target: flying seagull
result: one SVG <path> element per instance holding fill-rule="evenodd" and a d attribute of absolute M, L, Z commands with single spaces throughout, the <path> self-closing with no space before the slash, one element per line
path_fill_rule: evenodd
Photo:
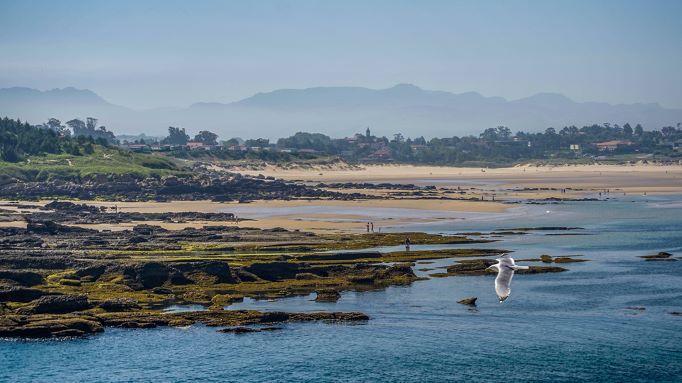
<path fill-rule="evenodd" d="M 500 303 L 504 302 L 510 295 L 510 288 L 513 275 L 515 270 L 525 270 L 530 268 L 527 266 L 516 266 L 514 259 L 507 254 L 497 259 L 498 263 L 490 266 L 486 270 L 490 269 L 498 272 L 495 282 L 495 287 L 496 293 L 499 299 Z"/>

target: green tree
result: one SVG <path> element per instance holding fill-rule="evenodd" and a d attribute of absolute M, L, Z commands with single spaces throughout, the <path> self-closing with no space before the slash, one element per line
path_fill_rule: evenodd
<path fill-rule="evenodd" d="M 634 130 L 634 134 L 637 136 L 642 136 L 644 132 L 642 125 L 638 124 L 637 124 Z"/>
<path fill-rule="evenodd" d="M 194 141 L 201 142 L 208 145 L 217 145 L 217 141 L 218 135 L 209 131 L 200 131 L 199 134 L 195 135 Z"/>
<path fill-rule="evenodd" d="M 239 146 L 240 144 L 240 143 L 239 139 L 235 138 L 231 138 L 228 140 L 223 142 L 223 145 L 229 147 L 235 146 Z"/>
<path fill-rule="evenodd" d="M 165 144 L 176 145 L 186 145 L 189 140 L 189 136 L 186 133 L 184 128 L 177 128 L 172 126 L 168 128 L 169 135 L 161 142 Z"/>
<path fill-rule="evenodd" d="M 629 123 L 627 123 L 623 125 L 623 134 L 627 137 L 632 137 L 634 131 L 633 130 Z"/>

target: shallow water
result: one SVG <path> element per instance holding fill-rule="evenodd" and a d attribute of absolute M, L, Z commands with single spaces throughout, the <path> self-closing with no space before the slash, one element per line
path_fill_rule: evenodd
<path fill-rule="evenodd" d="M 554 231 L 502 237 L 500 242 L 474 245 L 480 247 L 509 249 L 516 260 L 548 254 L 553 256 L 579 254 L 591 262 L 568 264 L 569 273 L 514 276 L 511 297 L 502 304 L 497 302 L 493 286 L 494 277 L 449 277 L 419 281 L 408 287 L 392 287 L 381 291 L 345 292 L 337 303 L 314 303 L 314 295 L 271 301 L 248 301 L 229 307 L 296 311 L 347 310 L 367 312 L 372 318 L 367 324 L 349 325 L 316 323 L 288 324 L 283 331 L 239 335 L 218 333 L 212 328 L 194 326 L 183 329 L 124 330 L 108 329 L 104 334 L 84 339 L 61 341 L 0 341 L 0 381 L 26 382 L 83 381 L 320 381 L 385 382 L 459 380 L 482 381 L 682 381 L 682 317 L 669 314 L 673 311 L 682 311 L 682 262 L 647 262 L 635 256 L 669 251 L 682 256 L 682 195 L 549 205 L 524 205 L 505 217 L 497 215 L 397 228 L 392 230 L 426 230 L 433 232 L 491 231 L 501 228 L 541 226 L 578 226 L 585 229 L 573 232 L 588 235 L 554 235 Z M 455 303 L 459 298 L 479 296 L 475 310 Z M 416 268 L 447 266 L 454 260 L 440 260 L 432 264 L 419 264 Z M 645 307 L 642 311 L 627 307 Z"/>

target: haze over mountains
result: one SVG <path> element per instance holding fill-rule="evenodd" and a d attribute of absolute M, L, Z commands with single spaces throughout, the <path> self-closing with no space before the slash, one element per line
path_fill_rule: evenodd
<path fill-rule="evenodd" d="M 505 124 L 513 130 L 537 131 L 552 127 L 559 129 L 567 125 L 581 126 L 596 123 L 641 123 L 647 130 L 682 123 L 682 110 L 664 108 L 657 104 L 626 104 L 614 105 L 596 102 L 578 103 L 560 94 L 542 93 L 518 100 L 507 100 L 501 97 L 485 97 L 475 92 L 459 93 L 425 90 L 411 84 L 401 84 L 390 88 L 377 90 L 358 87 L 323 87 L 304 89 L 284 89 L 256 95 L 233 103 L 200 102 L 185 108 L 163 108 L 147 110 L 136 110 L 109 103 L 92 91 L 67 88 L 43 91 L 27 88 L 0 88 L 0 115 L 40 123 L 53 116 L 64 121 L 73 118 L 98 117 L 101 123 L 118 134 L 133 134 L 164 135 L 169 125 L 184 127 L 191 133 L 201 130 L 211 130 L 226 138 L 238 136 L 275 138 L 289 135 L 299 131 L 320 132 L 335 137 L 347 136 L 362 131 L 368 126 L 378 135 L 389 135 L 399 132 L 407 136 L 443 137 L 457 135 L 477 134 L 487 128 Z"/>

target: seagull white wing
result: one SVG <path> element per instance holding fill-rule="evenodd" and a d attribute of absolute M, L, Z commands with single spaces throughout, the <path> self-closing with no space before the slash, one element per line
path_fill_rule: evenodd
<path fill-rule="evenodd" d="M 496 293 L 501 303 L 502 302 L 507 299 L 510 294 L 511 289 L 510 288 L 512 279 L 514 274 L 514 270 L 510 266 L 506 265 L 501 265 L 499 268 L 498 274 L 495 280 L 495 287 Z"/>

